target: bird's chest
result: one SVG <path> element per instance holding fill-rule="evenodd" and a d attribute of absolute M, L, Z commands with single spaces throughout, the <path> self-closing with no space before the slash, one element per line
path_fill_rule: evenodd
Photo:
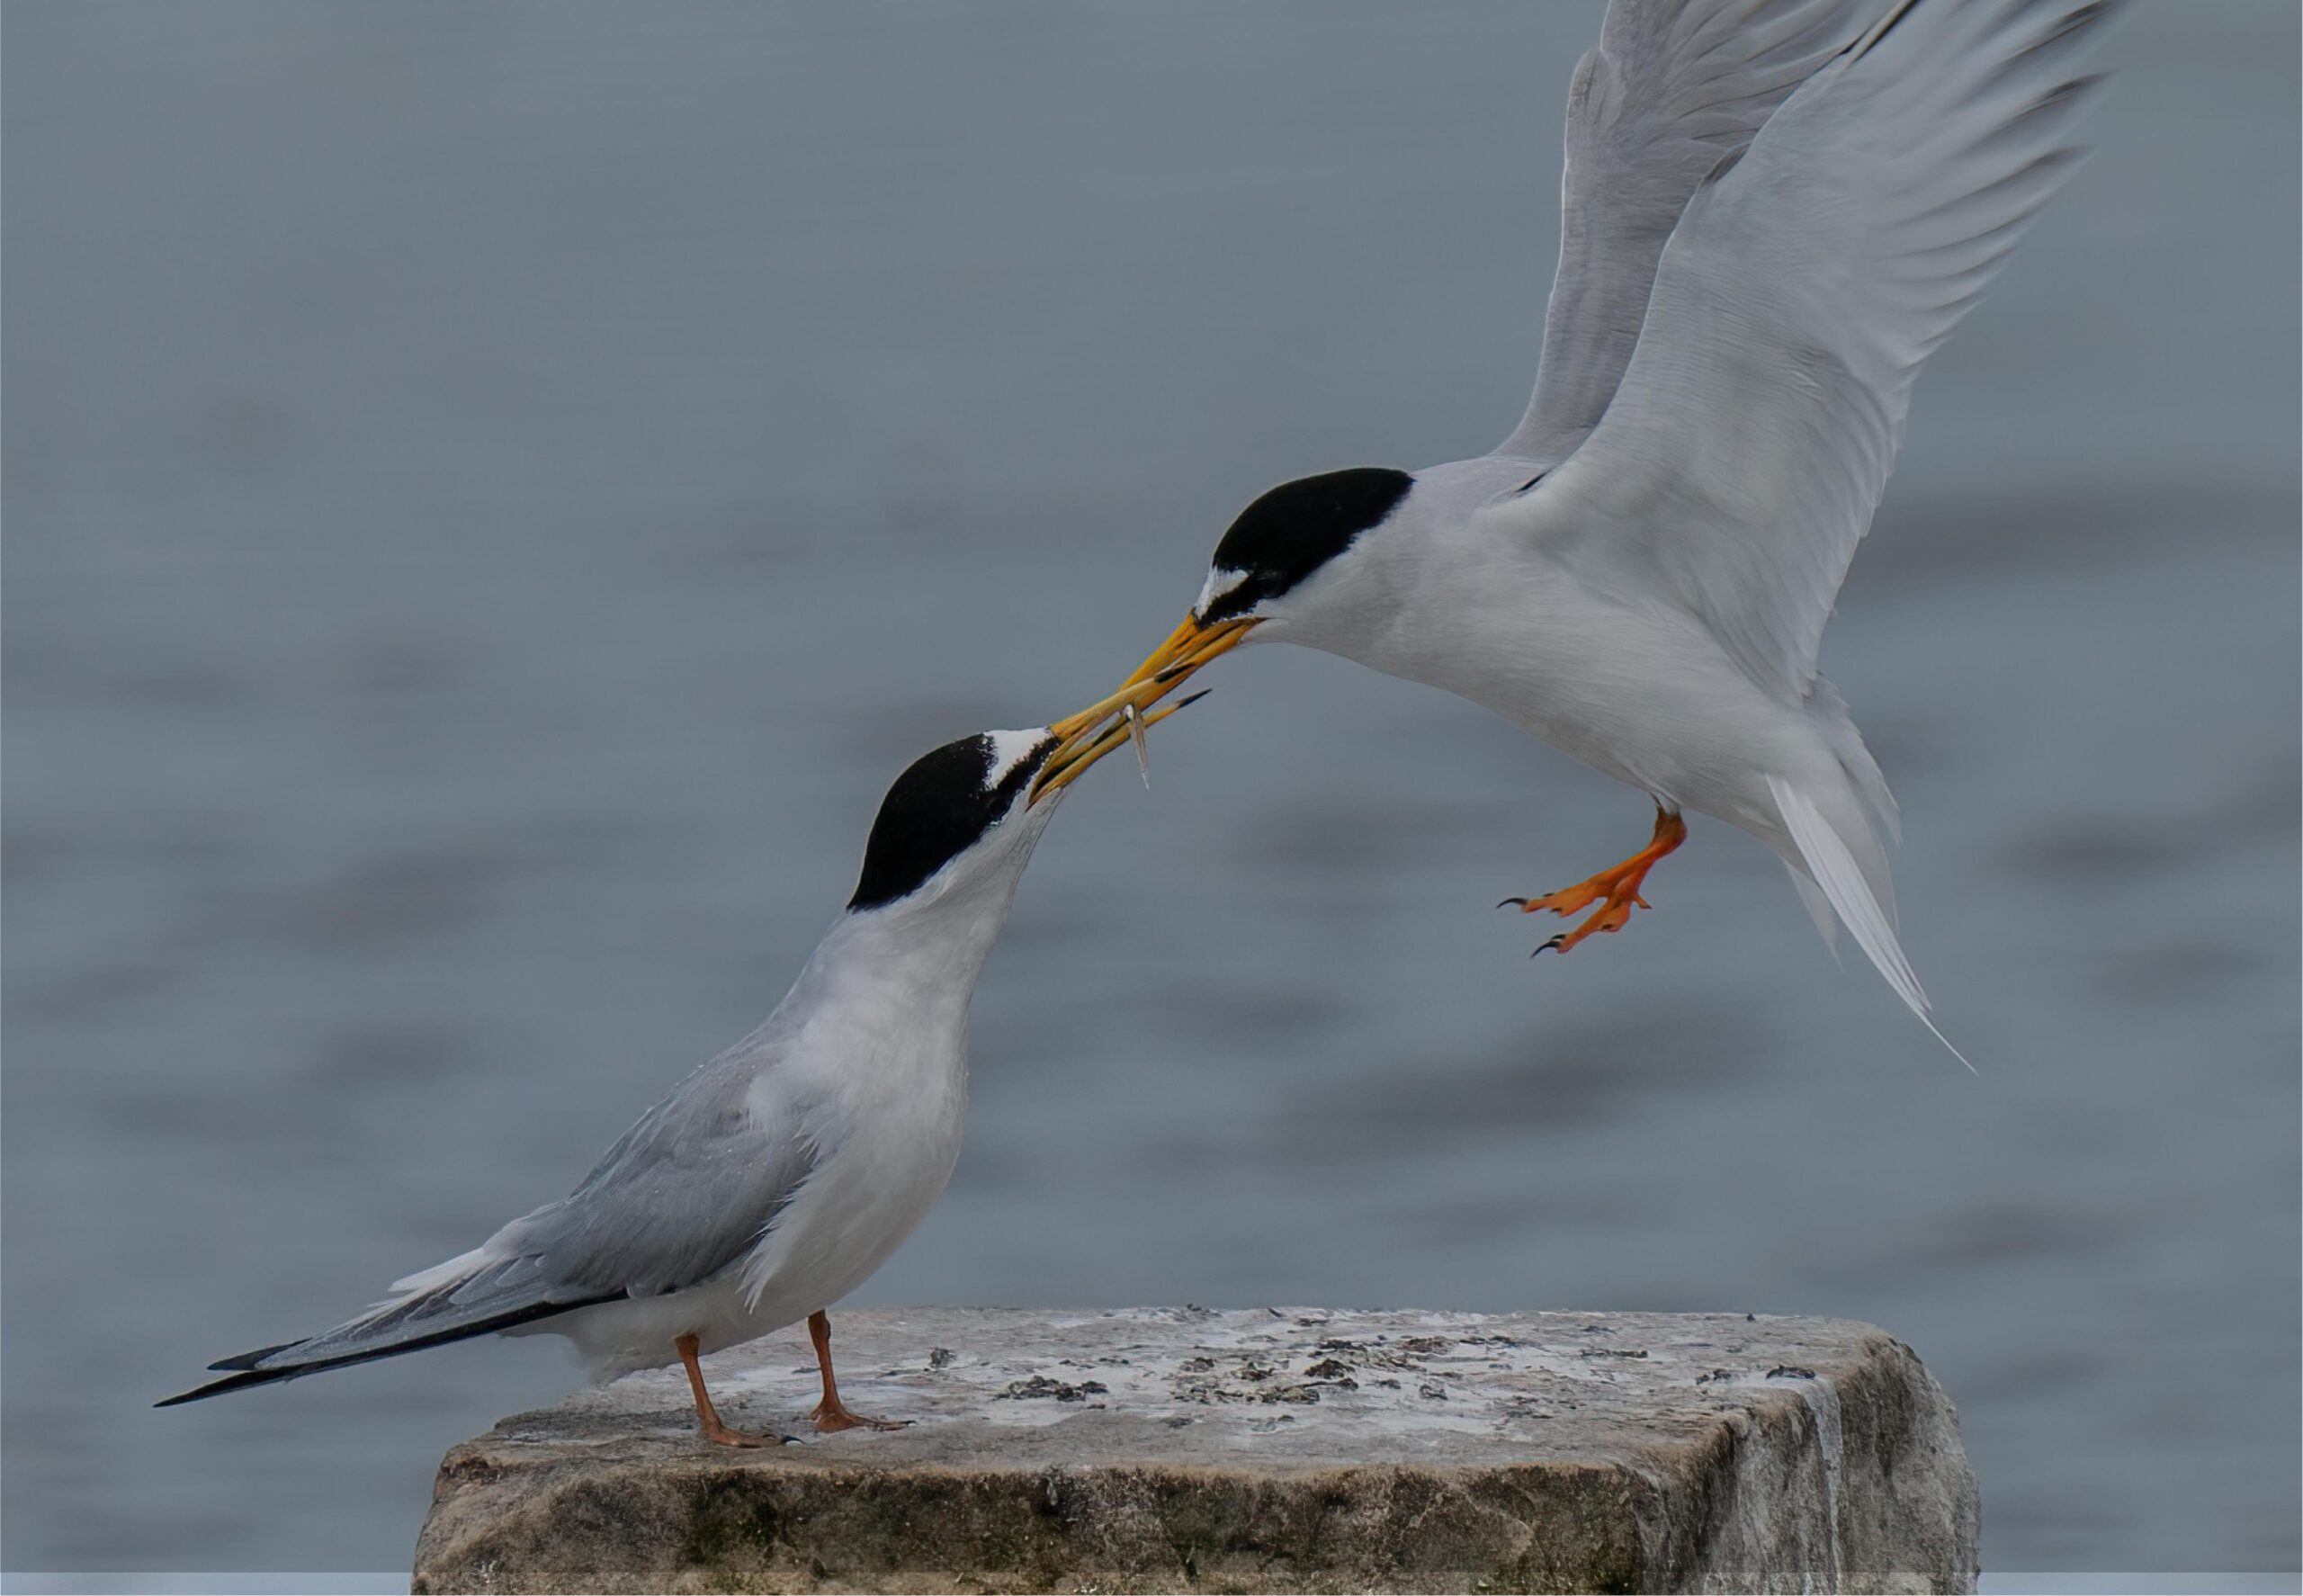
<path fill-rule="evenodd" d="M 1655 722 L 1653 658 L 1663 650 L 1648 622 L 1556 580 L 1530 560 L 1471 558 L 1436 567 L 1426 579 L 1402 588 L 1388 612 L 1374 617 L 1341 651 L 1378 670 L 1449 691 L 1493 712 L 1540 740 L 1621 781 L 1653 788 L 1663 775 L 1649 731 Z"/>
<path fill-rule="evenodd" d="M 743 1272 L 746 1285 L 760 1291 L 759 1310 L 772 1320 L 820 1308 L 861 1283 L 926 1216 L 949 1180 L 961 1143 L 965 1111 L 965 1054 L 956 1048 L 938 1048 L 914 1060 L 880 1059 L 877 1070 L 848 1077 L 842 1090 L 825 1099 L 809 1125 L 817 1152 L 814 1166 L 789 1208 L 763 1237 Z"/>
<path fill-rule="evenodd" d="M 929 1036 L 904 1037 L 881 1048 L 865 1068 L 855 1057 L 846 1062 L 838 1091 L 828 1099 L 837 1105 L 821 1127 L 817 1182 L 845 1189 L 841 1211 L 857 1215 L 866 1225 L 885 1222 L 909 1225 L 933 1203 L 952 1170 L 961 1143 L 965 1116 L 966 1061 L 963 1031 L 936 1027 Z"/>
<path fill-rule="evenodd" d="M 820 1180 L 881 1193 L 897 1206 L 935 1200 L 961 1151 L 961 1134 L 967 1119 L 967 1041 L 963 1025 L 925 1025 L 918 1029 L 854 1040 L 832 1067 L 836 1078 L 819 1099 L 828 1107 L 820 1127 Z"/>
<path fill-rule="evenodd" d="M 850 1179 L 884 1192 L 899 1206 L 931 1204 L 949 1177 L 961 1144 L 964 1127 L 966 1087 L 963 1055 L 954 1054 L 936 1060 L 936 1067 L 886 1080 L 842 1141 Z"/>

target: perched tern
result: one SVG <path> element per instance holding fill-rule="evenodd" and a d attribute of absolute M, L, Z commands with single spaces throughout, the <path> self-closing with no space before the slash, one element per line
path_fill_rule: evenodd
<path fill-rule="evenodd" d="M 1360 467 L 1287 483 L 1259 497 L 1230 525 L 1190 614 L 1116 694 L 1056 726 L 1068 741 L 1102 737 L 1114 715 L 1145 708 L 1225 651 L 1255 641 L 1298 642 L 1461 695 L 1653 799 L 1657 818 L 1646 847 L 1570 888 L 1506 903 L 1587 917 L 1537 948 L 1564 951 L 1626 923 L 1650 867 L 1684 840 L 1686 808 L 1729 820 L 1778 851 L 1827 944 L 1837 919 L 1930 1030 L 1929 1002 L 1899 943 L 1882 830 L 1897 833 L 1896 807 L 1841 696 L 1815 668 L 1825 619 L 1887 480 L 1920 368 L 1963 317 L 2079 157 L 2066 137 L 2094 80 L 2075 70 L 2109 6 L 2074 0 L 1900 0 L 1859 33 L 1842 0 L 1615 0 L 1569 91 L 1561 253 L 1534 396 L 1518 428 L 1492 453 L 1415 471 Z"/>
<path fill-rule="evenodd" d="M 703 1436 L 728 1446 L 764 1446 L 788 1438 L 736 1430 L 720 1419 L 703 1383 L 698 1356 L 807 1320 L 820 1370 L 821 1400 L 810 1417 L 818 1431 L 894 1426 L 850 1412 L 835 1385 L 826 1309 L 862 1283 L 923 1219 L 945 1186 L 960 1146 L 965 1098 L 967 1014 L 979 973 L 1003 927 L 1017 883 L 1064 789 L 1093 763 L 1190 699 L 1061 748 L 1052 729 L 991 731 L 954 741 L 919 758 L 890 787 L 871 830 L 856 893 L 772 1016 L 750 1036 L 692 1074 L 628 1129 L 571 1195 L 509 1223 L 475 1250 L 393 1283 L 391 1297 L 333 1330 L 214 1363 L 227 1376 L 157 1403 L 163 1407 L 494 1332 L 560 1334 L 573 1341 L 596 1381 L 677 1360 L 686 1367 Z"/>

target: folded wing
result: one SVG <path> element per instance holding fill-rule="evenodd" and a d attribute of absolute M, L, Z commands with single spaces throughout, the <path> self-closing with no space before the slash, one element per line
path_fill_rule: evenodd
<path fill-rule="evenodd" d="M 317 1335 L 226 1358 L 211 1367 L 228 1376 L 166 1400 L 165 1406 L 527 1325 L 585 1306 L 679 1290 L 703 1283 L 742 1261 L 802 1188 L 817 1159 L 797 1104 L 760 1124 L 748 1111 L 758 1060 L 740 1048 L 698 1071 L 623 1134 L 572 1195 L 506 1224 L 479 1248 L 393 1284 L 395 1296 L 355 1318 Z"/>

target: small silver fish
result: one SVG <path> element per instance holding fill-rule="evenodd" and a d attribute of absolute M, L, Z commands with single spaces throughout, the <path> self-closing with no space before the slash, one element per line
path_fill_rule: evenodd
<path fill-rule="evenodd" d="M 1146 789 L 1150 788 L 1148 764 L 1148 741 L 1145 734 L 1144 722 L 1134 704 L 1124 705 L 1125 716 L 1142 779 Z"/>

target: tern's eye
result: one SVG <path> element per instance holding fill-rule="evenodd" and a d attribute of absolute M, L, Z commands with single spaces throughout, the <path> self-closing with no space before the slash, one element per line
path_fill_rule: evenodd
<path fill-rule="evenodd" d="M 1356 468 L 1287 483 L 1269 490 L 1244 509 L 1218 544 L 1210 585 L 1227 584 L 1223 594 L 1205 596 L 1203 619 L 1210 621 L 1250 614 L 1264 600 L 1285 594 L 1347 550 L 1364 533 L 1383 522 L 1403 500 L 1414 484 L 1410 474 L 1384 468 Z"/>

